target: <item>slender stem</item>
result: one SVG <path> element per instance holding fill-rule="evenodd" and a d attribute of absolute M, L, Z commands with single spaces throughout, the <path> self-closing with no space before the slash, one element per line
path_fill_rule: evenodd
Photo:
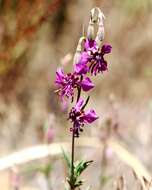
<path fill-rule="evenodd" d="M 77 88 L 78 92 L 77 97 L 77 101 L 78 103 L 81 93 L 81 87 L 79 87 Z"/>
<path fill-rule="evenodd" d="M 88 96 L 86 101 L 82 108 L 80 109 L 83 110 L 85 108 L 89 101 L 90 97 L 91 96 Z"/>
<path fill-rule="evenodd" d="M 78 94 L 77 95 L 77 101 L 78 103 L 81 93 L 81 86 L 77 87 Z M 82 82 L 83 78 L 83 77 L 82 74 L 80 79 Z"/>
<path fill-rule="evenodd" d="M 71 156 L 71 179 L 70 179 L 72 183 L 73 186 L 74 184 L 73 185 L 74 173 L 74 157 L 75 143 L 75 126 L 73 123 L 72 141 L 72 145 L 71 149 L 72 147 Z M 81 87 L 78 87 L 77 90 L 78 90 L 77 99 L 76 101 L 78 102 L 81 94 Z M 72 187 L 71 186 L 71 190 L 74 190 L 76 188 Z"/>
<path fill-rule="evenodd" d="M 72 139 L 72 146 L 71 159 L 71 179 L 73 182 L 74 172 L 74 155 L 75 141 L 75 136 L 74 127 L 73 125 Z"/>

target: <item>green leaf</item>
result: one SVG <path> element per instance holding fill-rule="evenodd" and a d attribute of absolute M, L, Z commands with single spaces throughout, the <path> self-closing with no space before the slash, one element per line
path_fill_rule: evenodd
<path fill-rule="evenodd" d="M 69 174 L 69 178 L 68 176 L 67 181 L 69 184 L 71 189 L 73 189 L 77 187 L 80 187 L 83 183 L 84 182 L 80 179 L 79 178 L 82 172 L 93 162 L 92 160 L 88 161 L 80 160 L 82 161 L 76 161 L 78 162 L 74 163 L 74 174 L 72 177 L 70 172 Z M 63 150 L 62 148 L 63 154 L 64 156 L 66 161 L 67 161 L 69 168 L 71 169 L 71 162 L 69 162 L 69 158 L 68 157 Z M 71 172 L 71 170 L 69 171 Z"/>
<path fill-rule="evenodd" d="M 84 170 L 93 162 L 92 160 L 88 161 L 84 161 L 82 160 L 77 163 L 79 164 L 76 164 L 74 169 L 74 173 L 76 177 L 79 177 Z"/>
<path fill-rule="evenodd" d="M 76 187 L 74 188 L 79 187 L 83 184 L 83 181 L 82 180 L 78 180 L 75 184 L 74 186 Z"/>
<path fill-rule="evenodd" d="M 65 152 L 63 148 L 62 149 L 62 153 L 65 160 L 69 169 L 71 169 L 71 162 L 69 157 Z"/>

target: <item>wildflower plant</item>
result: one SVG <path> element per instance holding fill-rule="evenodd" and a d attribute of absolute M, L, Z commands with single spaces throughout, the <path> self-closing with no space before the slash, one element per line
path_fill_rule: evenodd
<path fill-rule="evenodd" d="M 87 93 L 95 87 L 95 86 L 90 78 L 94 75 L 95 76 L 104 72 L 108 70 L 108 65 L 105 59 L 105 55 L 110 53 L 112 48 L 111 45 L 107 44 L 101 45 L 104 38 L 104 27 L 103 22 L 105 17 L 104 16 L 100 9 L 96 7 L 91 10 L 90 19 L 86 35 L 82 36 L 79 40 L 77 48 L 73 60 L 73 71 L 69 73 L 65 73 L 62 68 L 58 68 L 56 72 L 56 78 L 55 82 L 58 88 L 56 91 L 59 96 L 63 102 L 71 100 L 69 101 L 74 104 L 69 112 L 68 119 L 72 124 L 70 130 L 72 138 L 72 142 L 71 159 L 64 153 L 65 158 L 69 169 L 69 175 L 67 179 L 68 185 L 69 183 L 70 190 L 73 190 L 78 187 L 79 188 L 84 182 L 79 178 L 82 172 L 89 166 L 92 161 L 84 161 L 82 160 L 78 162 L 74 163 L 74 158 L 75 138 L 80 137 L 81 132 L 83 132 L 85 125 L 89 125 L 99 118 L 98 117 L 94 109 L 85 109 L 91 97 L 87 95 L 86 100 L 81 97 L 82 93 Z M 98 28 L 97 32 L 94 31 L 97 24 Z"/>

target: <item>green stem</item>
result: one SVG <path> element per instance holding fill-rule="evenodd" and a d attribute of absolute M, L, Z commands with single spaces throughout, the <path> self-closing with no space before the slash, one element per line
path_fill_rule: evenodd
<path fill-rule="evenodd" d="M 70 179 L 71 183 L 71 190 L 74 190 L 75 189 L 74 184 L 75 186 L 74 181 L 74 154 L 75 150 L 74 152 L 75 146 L 75 126 L 73 125 L 72 140 L 72 144 L 71 159 L 71 175 Z M 78 103 L 81 93 L 81 87 L 79 87 L 77 88 L 78 92 L 77 97 L 77 101 Z"/>
<path fill-rule="evenodd" d="M 74 127 L 73 125 L 72 139 L 72 146 L 71 159 L 71 182 L 73 182 L 74 174 L 74 155 L 75 141 L 75 136 L 74 131 Z M 72 185 L 73 185 L 75 184 L 71 184 L 71 188 L 71 190 L 74 190 L 74 186 L 73 188 Z"/>

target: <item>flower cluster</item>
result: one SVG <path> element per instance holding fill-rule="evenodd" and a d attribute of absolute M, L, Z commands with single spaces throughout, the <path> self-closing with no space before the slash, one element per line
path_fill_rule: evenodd
<path fill-rule="evenodd" d="M 80 60 L 75 65 L 75 72 L 78 74 L 87 74 L 85 73 L 89 72 L 93 75 L 97 75 L 97 73 L 103 72 L 107 70 L 107 62 L 104 58 L 104 55 L 110 53 L 112 48 L 111 45 L 105 44 L 107 45 L 104 45 L 100 48 L 98 47 L 96 42 L 95 40 L 91 40 L 87 39 L 85 43 L 84 51 L 82 52 L 80 56 Z"/>
<path fill-rule="evenodd" d="M 74 130 L 75 137 L 79 137 L 79 132 L 81 131 L 82 133 L 83 129 L 82 129 L 84 125 L 84 124 L 88 124 L 93 122 L 94 121 L 98 118 L 94 110 L 92 109 L 89 110 L 85 112 L 84 109 L 84 108 L 86 104 L 86 102 L 84 105 L 84 101 L 81 97 L 76 104 L 71 110 L 69 114 L 69 118 L 73 124 L 74 127 L 72 128 L 71 129 L 72 132 Z"/>
<path fill-rule="evenodd" d="M 104 37 L 104 33 L 103 20 L 104 16 L 102 12 L 98 9 L 98 17 L 91 11 L 91 16 L 88 28 L 87 35 L 80 38 L 74 58 L 73 72 L 68 73 L 64 73 L 63 69 L 59 68 L 56 73 L 56 78 L 55 82 L 58 88 L 56 91 L 61 98 L 62 101 L 66 101 L 70 98 L 73 103 L 75 96 L 76 91 L 77 93 L 77 97 L 76 101 L 75 106 L 73 106 L 69 114 L 69 120 L 73 123 L 73 127 L 71 129 L 76 137 L 78 137 L 80 132 L 83 131 L 84 124 L 89 124 L 93 122 L 98 118 L 94 110 L 92 109 L 85 111 L 84 110 L 88 102 L 89 98 L 85 101 L 81 97 L 81 91 L 87 92 L 94 88 L 94 85 L 89 77 L 89 76 L 96 75 L 103 72 L 108 70 L 108 65 L 105 59 L 105 55 L 110 53 L 112 48 L 111 45 L 105 44 L 101 46 L 101 43 Z M 94 24 L 98 24 L 98 29 L 96 37 L 94 37 L 95 29 Z"/>
<path fill-rule="evenodd" d="M 81 87 L 84 91 L 88 91 L 94 87 L 94 85 L 90 79 L 89 77 L 84 77 L 79 75 L 78 76 L 76 72 L 65 74 L 61 68 L 59 68 L 56 73 L 56 82 L 55 80 L 56 85 L 60 88 L 56 91 L 60 95 L 62 99 L 65 97 L 70 98 L 70 96 L 73 100 L 74 96 L 74 90 L 75 88 L 80 89 Z"/>

